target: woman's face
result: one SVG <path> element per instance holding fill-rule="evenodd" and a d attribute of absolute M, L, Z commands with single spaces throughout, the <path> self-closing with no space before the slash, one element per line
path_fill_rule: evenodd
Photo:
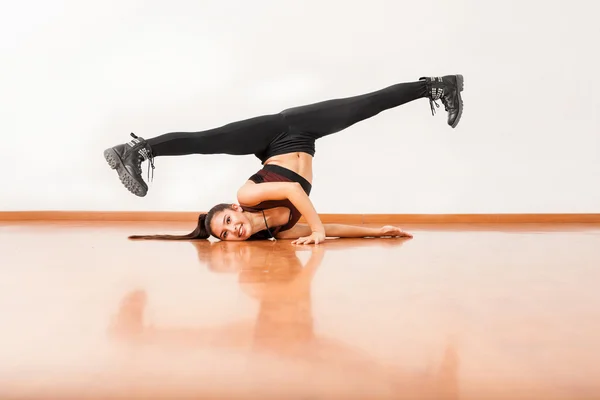
<path fill-rule="evenodd" d="M 246 240 L 252 235 L 252 227 L 249 219 L 239 206 L 234 204 L 231 209 L 228 209 L 215 213 L 210 225 L 211 230 L 215 236 L 222 240 L 233 241 L 241 241 Z"/>

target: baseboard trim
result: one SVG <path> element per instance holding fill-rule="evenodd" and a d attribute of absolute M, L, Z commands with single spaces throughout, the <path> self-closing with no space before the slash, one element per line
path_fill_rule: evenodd
<path fill-rule="evenodd" d="M 583 214 L 579 213 L 569 213 L 535 214 L 528 214 L 320 214 L 323 223 L 370 224 L 474 224 L 478 223 L 491 224 L 500 224 L 535 223 L 539 224 L 562 223 L 600 223 L 600 214 L 596 213 Z M 197 220 L 199 212 L 164 212 L 144 211 L 140 212 L 130 211 L 2 211 L 0 215 L 0 221 L 127 221 L 136 222 L 140 221 L 173 222 L 193 222 Z"/>

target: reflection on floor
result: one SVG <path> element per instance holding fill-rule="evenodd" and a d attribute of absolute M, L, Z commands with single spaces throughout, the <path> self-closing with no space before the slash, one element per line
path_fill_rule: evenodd
<path fill-rule="evenodd" d="M 0 283 L 0 314 L 5 318 L 0 343 L 0 398 L 147 398 L 434 399 L 501 399 L 590 399 L 599 397 L 600 295 L 595 289 L 600 279 L 600 227 L 531 226 L 445 227 L 426 226 L 404 227 L 416 236 L 412 239 L 333 239 L 319 246 L 291 246 L 290 241 L 233 243 L 208 241 L 182 242 L 127 241 L 129 233 L 165 231 L 162 224 L 38 223 L 0 225 L 0 260 L 4 277 Z"/>

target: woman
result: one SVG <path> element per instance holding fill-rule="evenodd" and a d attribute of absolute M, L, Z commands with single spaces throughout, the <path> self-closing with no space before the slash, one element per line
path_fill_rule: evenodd
<path fill-rule="evenodd" d="M 208 154 L 254 155 L 262 161 L 263 168 L 251 177 L 236 193 L 239 204 L 218 204 L 207 213 L 199 216 L 197 228 L 189 234 L 181 236 L 167 235 L 131 236 L 138 239 L 206 239 L 211 235 L 222 240 L 275 239 L 300 238 L 292 243 L 299 244 L 322 243 L 326 236 L 347 237 L 380 236 L 410 236 L 393 227 L 385 227 L 376 232 L 371 229 L 338 225 L 327 227 L 323 225 L 309 198 L 312 185 L 312 162 L 315 152 L 315 141 L 320 138 L 338 132 L 387 110 L 421 98 L 429 98 L 432 114 L 435 114 L 434 104 L 439 107 L 435 101 L 440 99 L 448 113 L 447 123 L 455 129 L 461 117 L 463 105 L 461 94 L 463 87 L 463 75 L 450 75 L 441 77 L 423 77 L 414 82 L 400 83 L 374 92 L 352 97 L 331 100 L 285 110 L 276 114 L 266 115 L 232 123 L 218 128 L 199 132 L 172 132 L 147 140 L 132 134 L 133 141 L 104 150 L 104 155 L 111 168 L 116 169 L 121 181 L 129 191 L 141 197 L 146 195 L 148 188 L 141 175 L 141 163 L 147 159 L 154 170 L 154 157 Z M 302 215 L 306 218 L 307 225 L 296 224 Z"/>

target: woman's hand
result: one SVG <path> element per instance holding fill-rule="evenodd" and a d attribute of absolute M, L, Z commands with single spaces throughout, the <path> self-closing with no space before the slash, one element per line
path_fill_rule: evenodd
<path fill-rule="evenodd" d="M 406 237 L 410 238 L 414 237 L 410 234 L 402 231 L 399 227 L 389 226 L 384 226 L 380 228 L 380 237 Z"/>
<path fill-rule="evenodd" d="M 311 235 L 305 237 L 301 237 L 293 241 L 292 244 L 310 244 L 312 243 L 316 244 L 323 243 L 325 240 L 326 236 L 324 232 L 321 232 L 313 231 Z"/>

